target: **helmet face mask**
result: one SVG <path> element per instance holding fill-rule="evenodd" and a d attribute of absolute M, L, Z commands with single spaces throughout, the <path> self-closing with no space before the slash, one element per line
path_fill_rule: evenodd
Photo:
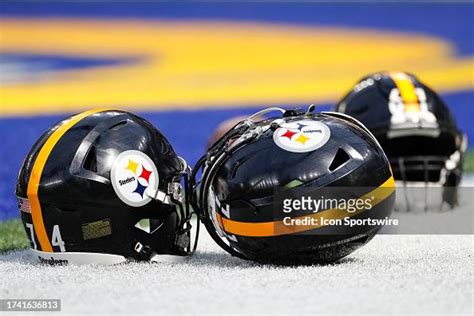
<path fill-rule="evenodd" d="M 21 216 L 35 256 L 42 262 L 80 264 L 84 263 L 103 264 L 113 264 L 131 260 L 157 260 L 160 256 L 169 255 L 181 257 L 192 253 L 190 242 L 190 224 L 191 212 L 188 205 L 182 196 L 181 188 L 187 188 L 186 180 L 189 169 L 185 161 L 176 155 L 165 137 L 148 122 L 128 112 L 117 110 L 102 110 L 98 109 L 78 114 L 62 121 L 43 135 L 28 154 L 19 175 L 16 193 L 18 199 Z"/>
<path fill-rule="evenodd" d="M 347 255 L 370 240 L 380 227 L 347 230 L 312 226 L 287 229 L 283 223 L 281 209 L 275 207 L 286 194 L 297 196 L 302 192 L 313 193 L 327 189 L 328 194 L 335 194 L 335 187 L 347 187 L 337 193 L 344 198 L 352 197 L 357 190 L 356 186 L 377 187 L 392 179 L 387 159 L 374 137 L 358 123 L 338 113 L 313 114 L 308 112 L 280 110 L 283 116 L 255 122 L 251 119 L 239 123 L 212 146 L 196 165 L 191 176 L 191 185 L 194 192 L 192 202 L 194 208 L 212 237 L 223 249 L 237 257 L 265 263 L 288 264 L 310 264 L 334 261 Z M 381 200 L 376 217 L 389 214 L 394 197 L 393 185 Z M 372 179 L 367 178 L 367 168 L 374 170 Z M 364 208 L 358 216 L 365 217 Z"/>
<path fill-rule="evenodd" d="M 395 209 L 404 211 L 429 210 L 443 210 L 446 206 L 453 209 L 458 203 L 457 193 L 463 170 L 463 157 L 467 142 L 465 136 L 458 130 L 447 106 L 434 91 L 422 83 L 413 75 L 400 72 L 381 72 L 364 77 L 354 87 L 336 106 L 336 111 L 342 112 L 352 116 L 361 121 L 376 137 L 389 158 L 395 179 L 406 196 L 397 200 Z M 422 188 L 429 190 L 436 191 L 438 198 L 426 198 L 435 195 L 428 192 L 421 192 Z M 409 194 L 412 187 L 418 194 Z"/>

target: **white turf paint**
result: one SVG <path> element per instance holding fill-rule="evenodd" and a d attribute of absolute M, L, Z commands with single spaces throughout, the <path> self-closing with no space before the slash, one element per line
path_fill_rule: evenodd
<path fill-rule="evenodd" d="M 401 313 L 430 314 L 473 313 L 473 236 L 401 236 L 379 235 L 366 246 L 335 265 L 291 268 L 259 265 L 234 258 L 220 250 L 204 232 L 199 251 L 193 258 L 181 263 L 131 263 L 114 266 L 48 266 L 35 264 L 28 256 L 28 251 L 18 251 L 0 257 L 0 298 L 61 298 L 63 312 L 76 313 L 143 313 L 158 314 L 207 313 L 226 314 L 263 313 L 267 314 L 362 313 Z"/>

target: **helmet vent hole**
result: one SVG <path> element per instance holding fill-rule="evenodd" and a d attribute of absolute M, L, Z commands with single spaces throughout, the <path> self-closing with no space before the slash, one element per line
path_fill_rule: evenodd
<path fill-rule="evenodd" d="M 329 168 L 330 171 L 334 171 L 335 170 L 350 160 L 350 156 L 341 148 L 339 148 Z"/>
<path fill-rule="evenodd" d="M 116 124 L 115 124 L 108 129 L 110 130 L 116 130 L 120 129 L 123 125 L 127 124 L 127 121 L 122 121 L 120 122 Z"/>
<path fill-rule="evenodd" d="M 96 150 L 95 146 L 92 146 L 88 153 L 83 165 L 84 169 L 97 173 L 97 157 Z"/>

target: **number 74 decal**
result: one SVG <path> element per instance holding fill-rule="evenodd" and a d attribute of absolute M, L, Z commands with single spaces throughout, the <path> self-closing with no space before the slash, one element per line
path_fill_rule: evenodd
<path fill-rule="evenodd" d="M 58 225 L 54 225 L 53 228 L 51 241 L 51 245 L 59 247 L 59 248 L 61 252 L 65 252 L 66 251 L 64 242 L 62 239 L 59 227 Z M 29 236 L 33 244 L 33 248 L 37 251 L 37 245 L 35 240 L 34 225 L 30 223 L 26 223 L 26 226 L 29 230 L 30 235 Z"/>

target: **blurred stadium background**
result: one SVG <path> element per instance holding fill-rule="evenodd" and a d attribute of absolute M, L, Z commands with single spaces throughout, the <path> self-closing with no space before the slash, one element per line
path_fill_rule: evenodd
<path fill-rule="evenodd" d="M 3 0 L 0 5 L 0 130 L 2 137 L 0 152 L 0 221 L 18 217 L 14 192 L 17 173 L 26 154 L 36 139 L 51 125 L 68 114 L 95 107 L 116 107 L 138 112 L 158 127 L 169 139 L 178 153 L 193 164 L 203 152 L 209 136 L 221 121 L 237 115 L 246 115 L 269 105 L 300 106 L 315 103 L 328 110 L 362 75 L 378 70 L 402 70 L 412 72 L 439 91 L 450 106 L 459 125 L 467 134 L 470 140 L 474 139 L 473 112 L 474 88 L 473 3 L 380 3 L 189 2 L 185 3 L 134 1 L 48 2 Z M 473 171 L 473 157 L 469 155 L 466 169 Z"/>
<path fill-rule="evenodd" d="M 300 106 L 315 103 L 327 111 L 362 75 L 379 70 L 401 70 L 411 72 L 440 92 L 450 107 L 460 127 L 470 139 L 466 169 L 473 172 L 474 28 L 474 5 L 469 3 L 352 2 L 348 3 L 238 2 L 96 1 L 19 1 L 1 0 L 0 5 L 0 224 L 0 252 L 28 246 L 19 220 L 14 193 L 17 173 L 26 154 L 35 141 L 46 129 L 66 115 L 95 107 L 115 107 L 135 111 L 155 124 L 169 139 L 177 152 L 193 164 L 204 151 L 209 137 L 221 121 L 240 115 L 248 115 L 269 105 Z M 197 255 L 180 265 L 157 265 L 133 263 L 111 267 L 52 267 L 33 264 L 25 250 L 0 254 L 0 298 L 62 298 L 63 311 L 73 313 L 196 313 L 329 314 L 380 313 L 415 314 L 473 314 L 473 235 L 453 236 L 419 235 L 407 236 L 381 235 L 353 255 L 334 265 L 310 267 L 285 267 L 263 266 L 233 258 L 221 250 L 203 232 Z M 472 205 L 465 205 L 461 214 L 472 221 Z"/>

